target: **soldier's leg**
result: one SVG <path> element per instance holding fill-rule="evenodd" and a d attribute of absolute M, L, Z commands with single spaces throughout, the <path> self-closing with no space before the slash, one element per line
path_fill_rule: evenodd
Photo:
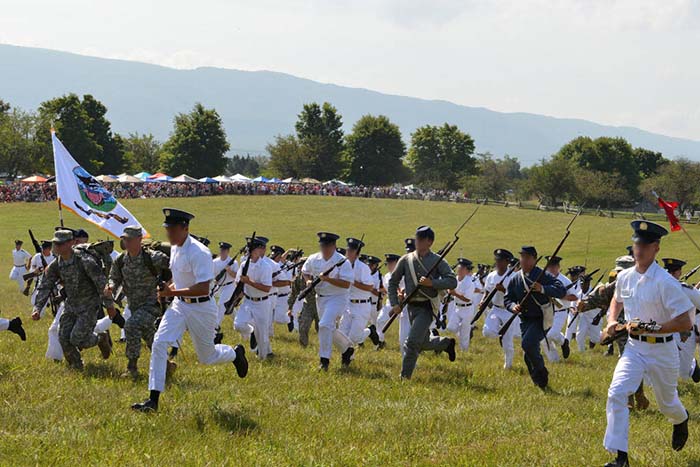
<path fill-rule="evenodd" d="M 399 322 L 399 346 L 403 354 L 405 350 L 405 344 L 409 334 L 411 327 L 410 319 L 408 311 L 405 308 L 401 313 L 398 318 Z"/>
<path fill-rule="evenodd" d="M 533 382 L 540 387 L 546 386 L 548 382 L 548 376 L 543 357 L 540 352 L 540 344 L 544 337 L 544 332 L 542 328 L 542 320 L 536 320 L 521 319 L 521 324 L 522 340 L 521 345 L 529 364 L 530 375 Z"/>
<path fill-rule="evenodd" d="M 516 317 L 506 332 L 501 340 L 502 346 L 504 353 L 504 369 L 511 369 L 513 364 L 515 349 L 514 341 L 517 335 L 519 335 L 521 331 L 521 321 L 519 317 Z M 504 311 L 505 314 L 510 312 Z"/>
<path fill-rule="evenodd" d="M 309 332 L 314 319 L 312 311 L 313 307 L 305 305 L 302 309 L 299 315 L 298 319 L 299 343 L 304 347 L 308 346 L 309 340 Z"/>
<path fill-rule="evenodd" d="M 404 351 L 401 374 L 401 378 L 411 378 L 413 372 L 415 368 L 419 354 L 429 340 L 430 328 L 433 318 L 428 308 L 421 306 L 408 305 L 406 312 L 408 313 L 411 324 L 407 339 L 404 343 Z"/>
<path fill-rule="evenodd" d="M 460 317 L 460 326 L 458 334 L 459 338 L 460 348 L 464 351 L 468 351 L 470 345 L 471 335 L 471 321 L 473 318 L 474 313 L 472 307 L 469 307 L 470 311 L 467 312 Z"/>
<path fill-rule="evenodd" d="M 692 372 L 692 367 L 694 355 L 695 343 L 695 337 L 692 331 L 684 342 L 678 333 L 674 335 L 674 342 L 677 346 L 679 350 L 679 378 L 682 380 L 690 379 Z"/>
<path fill-rule="evenodd" d="M 94 331 L 97 320 L 96 309 L 86 309 L 77 314 L 77 319 L 73 327 L 70 337 L 71 344 L 81 350 L 90 348 L 96 346 L 98 341 L 98 336 Z"/>
<path fill-rule="evenodd" d="M 248 340 L 253 332 L 253 328 L 252 324 L 253 320 L 249 307 L 246 305 L 246 301 L 244 300 L 237 312 L 233 323 L 234 329 L 240 333 L 244 340 Z"/>
<path fill-rule="evenodd" d="M 483 324 L 482 332 L 485 337 L 494 338 L 498 338 L 499 336 L 498 332 L 501 327 L 503 323 L 496 309 L 493 307 L 486 317 Z"/>
<path fill-rule="evenodd" d="M 184 304 L 188 309 L 183 313 L 185 317 L 186 327 L 190 334 L 191 339 L 200 363 L 208 365 L 219 364 L 229 362 L 233 362 L 236 358 L 236 353 L 233 348 L 227 345 L 219 344 L 214 345 L 214 339 L 215 329 L 217 325 L 218 313 L 215 304 L 210 301 L 200 305 L 190 304 Z"/>
<path fill-rule="evenodd" d="M 125 325 L 126 343 L 125 353 L 128 359 L 138 359 L 140 356 L 142 338 L 148 344 L 152 344 L 152 339 L 155 332 L 155 328 L 154 324 L 156 319 L 149 307 L 143 307 L 134 310 Z"/>
<path fill-rule="evenodd" d="M 171 307 L 167 309 L 161 320 L 159 327 L 154 337 L 151 355 L 149 373 L 149 390 L 162 392 L 165 386 L 167 362 L 168 360 L 168 348 L 175 343 L 184 332 L 186 328 L 186 323 L 185 318 L 180 308 L 182 301 L 176 300 Z M 213 333 L 212 335 L 212 346 L 213 344 Z"/>
<path fill-rule="evenodd" d="M 363 304 L 351 304 L 350 308 L 351 312 L 351 323 L 349 331 L 350 332 L 344 333 L 354 345 L 364 342 L 371 332 L 366 328 L 371 314 L 371 303 L 365 303 Z"/>
<path fill-rule="evenodd" d="M 268 354 L 272 353 L 270 339 L 269 331 L 272 321 L 272 310 L 269 302 L 265 301 L 260 302 L 250 302 L 248 306 L 254 323 L 254 330 L 257 341 L 257 348 L 258 358 L 262 360 L 266 359 Z"/>
<path fill-rule="evenodd" d="M 64 356 L 68 365 L 74 368 L 82 368 L 82 361 L 80 352 L 76 345 L 71 342 L 71 337 L 73 329 L 78 318 L 76 314 L 71 311 L 64 310 L 61 316 L 58 331 L 58 337 L 62 350 Z"/>
<path fill-rule="evenodd" d="M 3 331 L 8 330 L 9 326 L 10 320 L 4 318 L 0 318 L 0 331 Z"/>

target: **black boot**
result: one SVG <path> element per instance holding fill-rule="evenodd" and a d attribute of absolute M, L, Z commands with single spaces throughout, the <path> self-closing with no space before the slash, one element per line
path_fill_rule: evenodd
<path fill-rule="evenodd" d="M 221 332 L 221 328 L 217 326 L 214 339 L 214 344 L 216 345 L 221 344 L 224 336 L 223 332 Z"/>
<path fill-rule="evenodd" d="M 125 320 L 122 314 L 118 311 L 117 311 L 115 316 L 116 317 L 112 318 L 112 323 L 117 325 L 120 329 L 123 329 L 125 325 Z"/>
<path fill-rule="evenodd" d="M 589 349 L 591 349 L 595 348 L 596 344 L 594 342 L 590 341 L 589 342 Z"/>
<path fill-rule="evenodd" d="M 240 378 L 245 378 L 248 372 L 248 362 L 245 353 L 244 347 L 241 345 L 237 345 L 233 348 L 236 354 L 236 358 L 233 362 L 234 366 L 236 367 L 237 373 Z"/>
<path fill-rule="evenodd" d="M 257 348 L 257 341 L 254 332 L 252 332 L 250 338 L 250 347 L 251 351 L 255 351 Z"/>
<path fill-rule="evenodd" d="M 169 352 L 169 357 L 172 359 L 176 357 L 178 353 L 179 348 L 177 347 L 171 347 L 170 354 Z"/>
<path fill-rule="evenodd" d="M 380 341 L 376 347 L 377 352 L 378 351 L 385 348 L 386 346 L 386 345 L 385 341 Z"/>
<path fill-rule="evenodd" d="M 111 338 L 109 334 L 109 330 L 99 334 L 98 339 L 97 345 L 101 353 L 103 359 L 107 360 L 110 356 L 112 351 L 112 343 Z"/>
<path fill-rule="evenodd" d="M 131 407 L 133 410 L 145 413 L 156 412 L 158 408 L 158 403 L 160 392 L 152 390 L 150 393 L 150 397 L 143 402 L 134 404 Z"/>
<path fill-rule="evenodd" d="M 18 335 L 22 341 L 26 341 L 26 335 L 25 331 L 22 326 L 21 318 L 17 317 L 9 321 L 8 331 L 12 332 Z"/>
<path fill-rule="evenodd" d="M 565 339 L 563 344 L 561 345 L 562 355 L 564 359 L 568 359 L 570 355 L 570 347 L 569 340 Z"/>
<path fill-rule="evenodd" d="M 374 325 L 370 325 L 368 329 L 369 329 L 370 332 L 369 337 L 372 342 L 375 346 L 379 345 L 380 339 L 379 341 L 379 336 L 376 330 L 376 326 Z"/>
<path fill-rule="evenodd" d="M 608 356 L 612 356 L 614 353 L 614 348 L 613 344 L 609 344 L 605 355 Z"/>
<path fill-rule="evenodd" d="M 120 376 L 123 378 L 129 378 L 136 379 L 138 376 L 137 363 L 138 359 L 136 358 L 130 358 L 128 361 L 127 368 L 125 372 Z"/>
<path fill-rule="evenodd" d="M 289 333 L 293 332 L 294 328 L 294 318 L 295 317 L 291 316 L 289 321 L 287 325 L 288 331 Z"/>
<path fill-rule="evenodd" d="M 320 359 L 320 363 L 319 370 L 328 371 L 329 367 L 329 359 L 321 357 Z"/>
<path fill-rule="evenodd" d="M 614 461 L 607 463 L 606 463 L 604 467 L 628 467 L 629 465 L 628 457 L 627 452 L 622 451 L 618 451 L 617 457 Z"/>
<path fill-rule="evenodd" d="M 351 358 L 354 353 L 354 348 L 350 347 L 343 353 L 341 358 L 342 366 L 345 368 L 349 367 L 349 366 L 351 362 Z"/>
<path fill-rule="evenodd" d="M 450 338 L 449 341 L 448 345 L 445 351 L 448 355 L 449 361 L 454 362 L 456 359 L 456 341 L 454 338 Z"/>
<path fill-rule="evenodd" d="M 694 359 L 695 367 L 691 376 L 692 380 L 696 383 L 700 383 L 700 367 L 696 359 L 695 361 Z"/>
<path fill-rule="evenodd" d="M 672 444 L 672 448 L 676 451 L 682 450 L 686 443 L 688 438 L 688 426 L 689 414 L 687 410 L 686 411 L 687 417 L 685 421 L 679 424 L 673 425 Z"/>

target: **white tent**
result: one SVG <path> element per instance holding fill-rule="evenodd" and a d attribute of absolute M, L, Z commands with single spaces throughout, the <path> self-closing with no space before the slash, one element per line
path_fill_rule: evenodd
<path fill-rule="evenodd" d="M 127 174 L 123 174 L 117 177 L 117 181 L 121 183 L 141 183 L 145 182 L 141 179 L 131 175 Z"/>
<path fill-rule="evenodd" d="M 342 181 L 335 179 L 331 180 L 330 180 L 323 183 L 323 185 L 333 185 L 348 186 L 348 184 Z"/>
<path fill-rule="evenodd" d="M 299 180 L 296 179 L 292 177 L 282 180 L 282 183 L 292 184 L 299 183 Z"/>
<path fill-rule="evenodd" d="M 224 175 L 219 175 L 219 176 L 212 178 L 216 181 L 220 183 L 228 183 L 232 181 L 229 177 L 227 177 Z"/>
<path fill-rule="evenodd" d="M 117 181 L 117 177 L 110 175 L 99 175 L 94 178 L 97 180 L 104 183 L 112 183 Z"/>
<path fill-rule="evenodd" d="M 252 180 L 251 179 L 239 173 L 235 175 L 230 177 L 230 180 L 234 182 L 249 182 Z"/>
<path fill-rule="evenodd" d="M 170 180 L 172 182 L 189 183 L 193 183 L 198 182 L 198 180 L 186 174 L 182 174 L 176 177 L 175 177 Z"/>

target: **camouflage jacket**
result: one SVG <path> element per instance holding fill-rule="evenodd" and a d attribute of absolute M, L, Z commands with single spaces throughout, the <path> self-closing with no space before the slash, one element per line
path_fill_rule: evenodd
<path fill-rule="evenodd" d="M 291 291 L 288 297 L 288 306 L 291 310 L 298 296 L 302 290 L 306 287 L 306 283 L 304 278 L 302 274 L 298 274 L 294 279 L 291 286 Z M 305 298 L 303 307 L 313 307 L 315 310 L 316 304 L 316 295 L 313 293 L 309 293 Z"/>
<path fill-rule="evenodd" d="M 142 248 L 139 256 L 131 257 L 124 251 L 113 263 L 109 279 L 109 286 L 115 291 L 122 286 L 131 310 L 135 310 L 145 305 L 158 307 L 157 288 L 162 273 L 169 265 L 169 258 L 160 251 Z M 150 255 L 153 270 L 152 272 L 144 255 Z M 157 273 L 156 277 L 153 272 Z"/>
<path fill-rule="evenodd" d="M 35 306 L 40 309 L 44 307 L 49 297 L 50 291 L 60 282 L 63 286 L 63 291 L 66 297 L 65 302 L 66 310 L 79 311 L 83 309 L 94 307 L 96 303 L 101 303 L 106 307 L 113 307 L 113 299 L 104 295 L 104 289 L 107 283 L 107 279 L 103 270 L 94 257 L 75 248 L 71 257 L 68 261 L 59 257 L 50 263 L 44 273 L 40 284 L 35 302 Z"/>

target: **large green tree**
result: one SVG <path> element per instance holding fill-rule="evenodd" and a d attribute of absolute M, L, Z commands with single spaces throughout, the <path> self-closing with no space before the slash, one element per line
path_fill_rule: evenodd
<path fill-rule="evenodd" d="M 0 172 L 6 173 L 12 179 L 19 174 L 26 174 L 36 171 L 39 147 L 35 140 L 35 115 L 15 108 L 5 113 L 0 113 Z"/>
<path fill-rule="evenodd" d="M 267 145 L 266 149 L 270 156 L 268 168 L 271 175 L 281 178 L 289 178 L 287 177 L 301 178 L 311 176 L 312 170 L 312 161 L 308 153 L 309 151 L 303 146 L 295 135 L 291 135 L 283 136 L 279 135 L 275 137 L 274 142 Z"/>
<path fill-rule="evenodd" d="M 525 183 L 521 186 L 523 196 L 536 196 L 542 204 L 555 205 L 560 201 L 571 200 L 575 194 L 576 187 L 574 173 L 576 166 L 572 161 L 562 158 L 554 158 L 550 160 L 544 160 L 533 166 L 523 170 L 526 179 Z"/>
<path fill-rule="evenodd" d="M 459 181 L 464 177 L 475 173 L 474 142 L 470 135 L 463 132 L 456 126 L 445 123 L 441 126 L 435 126 L 427 125 L 416 129 L 411 138 L 411 146 L 407 158 L 409 166 L 413 169 L 415 182 L 424 186 L 443 189 L 458 189 Z"/>
<path fill-rule="evenodd" d="M 175 118 L 173 133 L 163 147 L 164 152 L 161 156 L 161 169 L 167 173 L 174 176 L 184 173 L 197 178 L 221 174 L 225 169 L 227 162 L 226 153 L 230 147 L 219 114 L 213 109 L 207 109 L 198 102 L 190 113 L 179 113 Z"/>
<path fill-rule="evenodd" d="M 700 162 L 692 161 L 686 158 L 680 158 L 668 162 L 664 164 L 659 168 L 657 173 L 644 180 L 641 185 L 642 194 L 648 199 L 652 199 L 651 191 L 654 190 L 663 198 L 672 201 L 677 201 L 682 209 L 692 205 L 697 205 L 700 201 L 700 188 L 697 181 L 700 180 Z"/>
<path fill-rule="evenodd" d="M 68 94 L 42 103 L 39 108 L 38 139 L 44 142 L 43 155 L 43 162 L 46 166 L 51 157 L 51 146 L 49 129 L 53 125 L 59 138 L 80 165 L 93 174 L 101 173 L 117 173 L 121 171 L 124 165 L 123 156 L 123 141 L 117 136 L 113 135 L 110 122 L 106 118 L 107 109 L 103 104 L 90 95 L 84 95 L 82 100 L 75 94 Z"/>
<path fill-rule="evenodd" d="M 152 134 L 148 134 L 130 133 L 128 137 L 123 139 L 125 152 L 124 156 L 125 164 L 124 170 L 133 173 L 145 171 L 151 173 L 157 172 L 159 165 L 159 160 L 162 150 L 161 145 Z"/>
<path fill-rule="evenodd" d="M 265 166 L 266 158 L 260 156 L 254 157 L 249 155 L 243 156 L 239 155 L 235 155 L 227 160 L 226 174 L 230 175 L 241 174 L 250 177 L 256 177 L 260 175 L 262 170 Z"/>
<path fill-rule="evenodd" d="M 477 154 L 476 174 L 464 177 L 462 184 L 465 190 L 469 196 L 473 196 L 486 197 L 494 199 L 505 199 L 507 192 L 515 189 L 518 182 L 522 177 L 520 163 L 517 158 L 506 155 L 504 158 L 494 158 L 492 154 L 488 153 Z"/>
<path fill-rule="evenodd" d="M 351 133 L 346 136 L 345 144 L 346 148 L 344 156 L 346 171 L 344 178 L 358 184 L 379 186 L 405 180 L 408 174 L 403 162 L 406 150 L 399 127 L 391 122 L 386 116 L 379 116 L 365 115 L 356 122 Z"/>
<path fill-rule="evenodd" d="M 308 164 L 308 176 L 323 180 L 336 178 L 343 171 L 342 156 L 344 145 L 342 123 L 342 119 L 336 108 L 325 101 L 322 106 L 317 103 L 305 104 L 295 125 L 298 140 L 302 148 L 302 157 Z"/>

